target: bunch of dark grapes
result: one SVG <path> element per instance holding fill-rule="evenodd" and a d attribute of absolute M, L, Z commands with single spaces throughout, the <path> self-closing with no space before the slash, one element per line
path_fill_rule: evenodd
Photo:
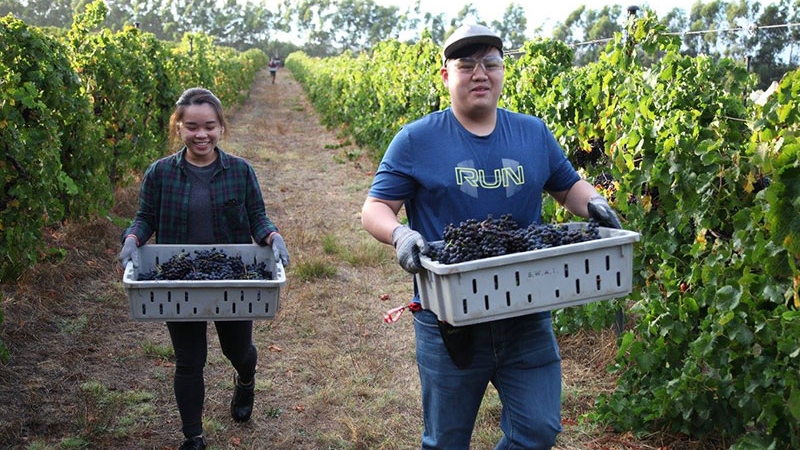
<path fill-rule="evenodd" d="M 530 251 L 589 241 L 600 238 L 598 225 L 596 221 L 590 220 L 587 226 L 583 227 L 579 227 L 571 229 L 565 225 L 541 224 L 532 224 L 523 230 L 524 239 L 526 246 L 525 251 Z"/>
<path fill-rule="evenodd" d="M 524 245 L 518 233 L 519 225 L 508 215 L 503 215 L 497 220 L 490 215 L 484 220 L 469 219 L 457 225 L 450 224 L 446 226 L 443 232 L 443 245 L 431 245 L 427 254 L 430 258 L 446 264 L 451 264 L 494 256 L 498 256 L 518 251 Z"/>
<path fill-rule="evenodd" d="M 769 187 L 771 183 L 771 179 L 763 174 L 759 174 L 756 179 L 753 185 L 753 193 L 757 193 Z"/>
<path fill-rule="evenodd" d="M 273 274 L 268 268 L 265 260 L 249 266 L 245 265 L 240 255 L 236 257 L 229 256 L 222 251 L 215 248 L 206 250 L 195 250 L 193 255 L 183 251 L 174 255 L 167 261 L 157 265 L 153 270 L 139 274 L 138 280 L 142 281 L 149 280 L 241 280 L 245 279 L 266 280 L 273 280 Z"/>
<path fill-rule="evenodd" d="M 452 264 L 508 254 L 536 250 L 592 240 L 600 238 L 598 224 L 594 221 L 590 221 L 587 226 L 570 229 L 567 225 L 532 224 L 522 229 L 508 214 L 496 219 L 490 215 L 483 221 L 469 219 L 457 225 L 450 224 L 444 228 L 443 241 L 430 245 L 426 256 L 443 264 Z"/>
<path fill-rule="evenodd" d="M 570 157 L 570 159 L 577 168 L 585 168 L 596 167 L 602 164 L 607 159 L 604 152 L 604 140 L 601 138 L 590 138 L 587 142 L 590 148 L 581 147 L 575 148 Z"/>

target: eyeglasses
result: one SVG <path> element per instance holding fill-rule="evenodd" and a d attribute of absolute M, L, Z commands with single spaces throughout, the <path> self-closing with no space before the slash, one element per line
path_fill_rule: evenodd
<path fill-rule="evenodd" d="M 473 73 L 477 66 L 481 66 L 485 72 L 491 72 L 501 70 L 504 68 L 504 61 L 502 57 L 496 56 L 488 56 L 481 59 L 477 59 L 468 57 L 460 58 L 453 60 L 455 69 L 460 73 Z"/>

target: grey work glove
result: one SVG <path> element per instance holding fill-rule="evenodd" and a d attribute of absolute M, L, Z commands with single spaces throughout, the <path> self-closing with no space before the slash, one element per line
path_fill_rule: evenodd
<path fill-rule="evenodd" d="M 137 246 L 138 241 L 136 237 L 132 235 L 130 235 L 125 238 L 119 257 L 123 270 L 124 270 L 130 260 L 135 268 L 139 268 L 139 254 L 137 249 L 138 245 Z"/>
<path fill-rule="evenodd" d="M 607 202 L 606 199 L 599 195 L 591 198 L 588 203 L 587 206 L 590 218 L 594 219 L 601 226 L 609 228 L 621 229 L 622 226 L 617 215 Z"/>
<path fill-rule="evenodd" d="M 398 261 L 401 267 L 408 272 L 414 274 L 422 270 L 419 255 L 427 250 L 427 244 L 423 238 L 419 233 L 404 225 L 400 225 L 393 230 L 392 235 L 393 244 L 397 254 Z"/>
<path fill-rule="evenodd" d="M 274 257 L 276 261 L 280 260 L 284 267 L 285 268 L 289 266 L 290 259 L 286 245 L 284 240 L 280 234 L 276 233 L 272 237 L 271 247 L 272 247 Z"/>

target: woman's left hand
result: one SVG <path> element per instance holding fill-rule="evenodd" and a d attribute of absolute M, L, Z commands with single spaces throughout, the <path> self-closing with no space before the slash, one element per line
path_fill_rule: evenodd
<path fill-rule="evenodd" d="M 284 240 L 279 233 L 273 233 L 271 240 L 271 245 L 276 262 L 279 259 L 285 268 L 289 266 L 290 259 L 286 245 Z"/>

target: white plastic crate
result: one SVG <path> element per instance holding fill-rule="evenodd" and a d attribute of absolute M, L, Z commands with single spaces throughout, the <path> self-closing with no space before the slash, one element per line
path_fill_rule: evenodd
<path fill-rule="evenodd" d="M 439 319 L 458 326 L 507 318 L 624 296 L 632 291 L 632 261 L 633 243 L 639 241 L 640 233 L 624 230 L 599 227 L 600 239 L 539 250 L 516 253 L 455 264 L 443 264 L 421 255 L 422 266 L 426 269 L 415 275 L 422 307 L 436 313 Z M 566 223 L 570 227 L 584 227 L 586 223 Z"/>
<path fill-rule="evenodd" d="M 280 261 L 275 261 L 271 247 L 251 244 L 203 245 L 182 245 L 148 244 L 139 248 L 139 267 L 135 268 L 129 262 L 124 270 L 123 281 L 130 305 L 132 318 L 139 321 L 192 321 L 269 319 L 276 315 L 279 305 L 280 288 L 286 283 L 285 269 Z M 207 250 L 215 248 L 232 257 L 240 256 L 246 265 L 266 262 L 275 279 L 269 280 L 165 280 L 138 281 L 139 274 L 149 272 L 158 264 L 165 263 L 174 255 L 183 251 L 193 256 L 195 251 Z"/>

